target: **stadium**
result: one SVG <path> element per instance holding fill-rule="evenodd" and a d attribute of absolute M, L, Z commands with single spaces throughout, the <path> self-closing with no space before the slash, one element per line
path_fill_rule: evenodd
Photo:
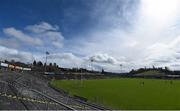
<path fill-rule="evenodd" d="M 0 110 L 180 110 L 180 104 L 180 32 L 180 0 L 12 0 L 0 0 Z"/>

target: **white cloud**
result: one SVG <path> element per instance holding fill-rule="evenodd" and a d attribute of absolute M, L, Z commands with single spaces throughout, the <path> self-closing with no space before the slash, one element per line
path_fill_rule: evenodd
<path fill-rule="evenodd" d="M 27 26 L 25 29 L 29 31 L 35 36 L 37 36 L 41 38 L 43 38 L 46 43 L 46 45 L 51 45 L 51 42 L 53 46 L 57 48 L 61 48 L 63 47 L 63 43 L 64 37 L 60 31 L 58 31 L 59 29 L 60 28 L 56 25 L 53 26 L 46 22 L 40 22 L 42 23 Z"/>
<path fill-rule="evenodd" d="M 179 68 L 180 62 L 180 48 L 179 50 L 180 44 L 179 46 L 180 42 L 180 36 L 167 44 L 160 43 L 156 43 L 151 46 L 147 48 L 147 51 L 145 60 L 148 64 L 152 65 L 163 66 L 168 66 L 173 69 L 177 68 L 178 66 Z"/>
<path fill-rule="evenodd" d="M 33 49 L 44 49 L 45 46 L 47 49 L 52 48 L 62 48 L 64 44 L 63 45 L 64 39 L 64 38 L 60 31 L 58 31 L 59 27 L 55 25 L 53 26 L 45 22 L 41 22 L 40 24 L 30 25 L 24 28 L 30 32 L 26 32 L 23 30 L 19 30 L 13 27 L 5 28 L 4 27 L 3 32 L 7 37 L 3 39 L 1 39 L 0 44 L 7 47 L 14 48 L 23 49 L 24 47 L 25 46 L 29 48 L 29 47 Z"/>
<path fill-rule="evenodd" d="M 32 62 L 34 59 L 32 54 L 28 52 L 20 51 L 15 49 L 7 48 L 3 46 L 0 46 L 0 59 L 3 60 L 13 60 L 23 62 Z"/>
<path fill-rule="evenodd" d="M 56 25 L 52 26 L 52 25 L 46 22 L 41 22 L 41 23 L 33 25 L 30 25 L 25 28 L 26 30 L 36 33 L 43 33 L 47 31 L 56 31 L 60 28 Z"/>
<path fill-rule="evenodd" d="M 49 40 L 52 41 L 52 45 L 57 48 L 62 48 L 63 46 L 63 42 L 64 38 L 62 34 L 60 33 L 62 32 L 56 32 L 48 31 L 44 33 L 39 35 L 39 36 L 43 37 L 48 40 L 49 43 Z"/>
<path fill-rule="evenodd" d="M 53 45 L 58 48 L 62 48 L 63 46 L 64 45 L 60 42 L 57 42 L 55 41 L 51 43 L 53 44 Z"/>
<path fill-rule="evenodd" d="M 127 63 L 124 57 L 121 57 L 121 59 L 117 59 L 106 54 L 100 54 L 102 53 L 96 54 L 91 56 L 79 57 L 71 53 L 50 53 L 52 54 L 48 55 L 48 63 L 52 62 L 53 63 L 57 63 L 60 67 L 75 68 L 73 67 L 78 68 L 76 67 L 81 68 L 79 67 L 85 68 L 91 70 L 96 70 L 101 71 L 102 69 L 102 68 L 106 71 L 120 72 L 121 70 L 126 71 L 131 67 L 131 65 Z M 41 55 L 35 55 L 35 59 L 38 60 L 45 61 L 45 57 Z M 94 61 L 92 63 L 91 61 L 92 57 Z M 123 64 L 123 67 L 120 67 L 120 64 Z"/>
<path fill-rule="evenodd" d="M 52 54 L 48 55 L 48 61 L 47 61 L 48 63 L 53 62 L 51 63 L 56 63 L 61 67 L 73 68 L 74 67 L 81 67 L 82 65 L 83 59 L 74 55 L 75 54 L 69 53 L 50 53 Z M 37 56 L 36 54 L 35 57 L 37 60 L 45 61 L 45 57 L 44 57 L 41 55 Z"/>
<path fill-rule="evenodd" d="M 23 32 L 12 27 L 8 28 L 3 29 L 3 32 L 7 35 L 13 37 L 14 37 L 20 41 L 30 45 L 41 45 L 44 43 L 38 38 L 34 38 L 24 33 Z"/>
<path fill-rule="evenodd" d="M 133 68 L 137 68 L 146 66 L 151 67 L 152 65 L 163 66 L 169 66 L 176 69 L 180 68 L 180 37 L 176 36 L 180 34 L 178 21 L 180 18 L 180 14 L 179 7 L 180 5 L 178 0 L 141 0 L 141 2 L 136 2 L 140 5 L 138 5 L 130 0 L 115 0 L 113 3 L 109 0 L 103 1 L 98 1 L 97 5 L 94 5 L 92 12 L 90 17 L 101 18 L 96 22 L 98 27 L 94 27 L 87 33 L 82 33 L 77 37 L 73 37 L 71 40 L 67 41 L 64 47 L 66 49 L 72 53 L 58 53 L 53 51 L 58 48 L 62 48 L 64 43 L 64 39 L 63 35 L 59 30 L 58 26 L 43 22 L 25 27 L 25 29 L 29 33 L 24 33 L 21 29 L 21 31 L 14 28 L 10 28 L 10 30 L 5 33 L 23 42 L 33 41 L 29 38 L 37 37 L 43 41 L 43 42 L 53 53 L 49 59 L 53 62 L 57 62 L 60 66 L 67 67 L 86 67 L 91 68 L 87 65 L 92 63 L 88 62 L 90 58 L 94 59 L 93 68 L 98 70 L 102 68 L 106 70 L 113 71 L 120 71 L 120 67 L 119 64 L 123 64 L 123 69 L 127 71 Z M 79 55 L 83 55 L 83 57 L 74 56 L 73 52 Z M 41 58 L 43 61 L 42 55 L 36 56 L 35 54 L 36 58 Z M 21 38 L 24 36 L 29 39 Z M 0 44 L 4 44 L 1 41 Z M 66 47 L 67 44 L 70 47 Z"/>
<path fill-rule="evenodd" d="M 110 4 L 107 6 L 102 3 L 99 7 L 95 7 L 95 16 L 100 15 L 103 22 L 105 18 L 104 26 L 103 24 L 101 29 L 95 27 L 91 34 L 87 33 L 83 35 L 81 40 L 72 40 L 76 42 L 80 41 L 81 42 L 72 47 L 75 51 L 73 52 L 79 52 L 84 55 L 90 55 L 95 54 L 99 52 L 105 53 L 109 55 L 118 59 L 119 57 L 124 56 L 128 61 L 126 62 L 132 63 L 127 69 L 143 67 L 145 66 L 150 67 L 153 65 L 164 66 L 168 65 L 169 66 L 173 66 L 173 64 L 177 64 L 174 66 L 178 66 L 179 57 L 179 50 L 180 46 L 178 45 L 180 40 L 178 36 L 179 32 L 179 24 L 178 20 L 180 19 L 180 13 L 179 9 L 180 3 L 178 0 L 141 0 L 136 8 L 131 8 L 130 2 L 126 2 L 125 6 L 121 7 L 127 7 L 120 10 L 116 9 L 116 2 L 106 1 L 105 4 Z M 123 23 L 130 21 L 129 23 L 123 25 L 121 21 L 125 21 Z M 116 12 L 120 12 L 120 15 L 116 14 Z M 124 30 L 127 26 L 129 30 Z M 83 39 L 84 35 L 88 38 Z M 112 26 L 107 24 L 116 24 Z M 96 57 L 97 61 L 102 59 L 97 58 Z M 134 11 L 130 10 L 134 9 Z"/>

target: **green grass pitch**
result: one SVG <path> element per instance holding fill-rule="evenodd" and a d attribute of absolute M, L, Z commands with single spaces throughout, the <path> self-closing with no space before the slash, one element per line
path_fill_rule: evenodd
<path fill-rule="evenodd" d="M 85 80 L 81 81 L 73 80 L 56 80 L 51 82 L 51 85 L 55 86 L 57 88 L 63 89 L 67 91 L 72 95 L 78 95 L 86 98 L 90 101 L 98 103 L 113 109 L 180 109 L 180 80 L 166 80 L 144 79 L 127 79 L 124 78 L 120 79 L 114 79 L 92 80 Z"/>

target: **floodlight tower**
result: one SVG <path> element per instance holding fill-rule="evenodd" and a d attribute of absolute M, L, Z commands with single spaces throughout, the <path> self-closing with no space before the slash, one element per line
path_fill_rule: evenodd
<path fill-rule="evenodd" d="M 91 61 L 91 69 L 93 73 L 93 63 L 94 61 L 92 57 L 90 61 Z"/>
<path fill-rule="evenodd" d="M 82 69 L 81 67 L 80 71 L 81 75 L 81 87 L 82 85 L 83 80 L 82 82 L 82 75 L 83 77 L 82 72 L 83 74 Z"/>
<path fill-rule="evenodd" d="M 50 54 L 47 50 L 45 54 L 46 55 L 45 58 L 45 71 L 43 72 L 46 72 L 47 60 L 47 56 Z"/>
<path fill-rule="evenodd" d="M 123 70 L 122 72 L 122 66 L 124 65 L 120 64 L 120 69 L 122 74 Z"/>

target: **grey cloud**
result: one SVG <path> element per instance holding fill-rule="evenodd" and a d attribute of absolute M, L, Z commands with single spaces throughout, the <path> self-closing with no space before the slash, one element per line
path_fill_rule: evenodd
<path fill-rule="evenodd" d="M 64 60 L 69 59 L 73 59 L 77 57 L 75 56 L 71 53 L 53 53 L 55 54 L 51 54 L 47 57 L 50 59 L 66 59 Z"/>
<path fill-rule="evenodd" d="M 98 20 L 99 25 L 103 25 L 103 26 L 112 28 L 122 27 L 122 29 L 124 29 L 128 27 L 134 22 L 136 21 L 136 14 L 138 9 L 138 5 L 140 1 L 141 0 L 98 0 L 93 8 L 92 15 L 92 17 L 96 17 L 99 18 L 99 22 Z M 135 19 L 132 19 L 133 18 Z"/>
<path fill-rule="evenodd" d="M 20 43 L 17 39 L 13 38 L 5 39 L 2 38 L 0 41 L 0 45 L 10 48 L 16 48 L 17 49 L 21 47 Z"/>
<path fill-rule="evenodd" d="M 52 41 L 52 45 L 56 47 L 57 48 L 62 48 L 63 46 L 63 42 L 64 38 L 62 34 L 60 33 L 62 32 L 57 32 L 48 31 L 48 32 L 43 33 L 45 34 L 38 35 L 43 37 L 45 37 L 43 38 L 50 39 Z M 48 40 L 48 42 L 49 42 L 49 41 Z"/>
<path fill-rule="evenodd" d="M 123 69 L 123 72 L 125 72 L 129 70 L 132 66 L 130 63 L 128 63 L 125 57 L 120 57 L 116 58 L 110 55 L 103 53 L 100 53 L 96 54 L 92 56 L 89 57 L 88 60 L 89 61 L 93 60 L 94 61 L 90 64 L 92 65 L 91 68 L 95 70 L 99 70 L 99 71 L 103 69 L 106 71 L 119 72 L 121 72 Z M 119 65 L 122 64 L 122 66 Z"/>
<path fill-rule="evenodd" d="M 91 60 L 95 61 L 93 62 L 102 63 L 115 64 L 118 62 L 114 57 L 110 56 L 107 54 L 98 54 L 91 56 L 90 59 Z"/>

